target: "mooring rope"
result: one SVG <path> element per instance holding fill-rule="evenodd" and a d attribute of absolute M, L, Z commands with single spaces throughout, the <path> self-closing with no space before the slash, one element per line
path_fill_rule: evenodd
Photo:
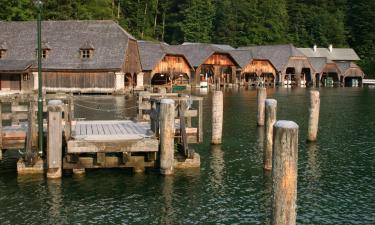
<path fill-rule="evenodd" d="M 77 106 L 88 109 L 93 110 L 107 112 L 122 112 L 126 110 L 133 109 L 139 108 L 137 107 L 139 106 L 127 107 L 129 108 L 115 109 L 104 109 L 91 107 L 75 103 L 73 104 L 76 106 Z"/>

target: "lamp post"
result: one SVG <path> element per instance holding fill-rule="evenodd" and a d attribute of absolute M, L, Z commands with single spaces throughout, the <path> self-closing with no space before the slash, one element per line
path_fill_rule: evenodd
<path fill-rule="evenodd" d="M 43 106 L 42 85 L 42 61 L 41 30 L 41 20 L 42 2 L 41 0 L 37 0 L 33 2 L 36 6 L 38 11 L 37 16 L 37 47 L 38 69 L 38 141 L 39 153 L 43 155 Z"/>

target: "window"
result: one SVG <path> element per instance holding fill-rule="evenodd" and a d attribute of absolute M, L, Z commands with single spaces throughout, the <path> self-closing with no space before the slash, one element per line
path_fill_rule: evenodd
<path fill-rule="evenodd" d="M 45 59 L 47 58 L 47 54 L 48 50 L 47 49 L 43 49 L 42 52 L 42 58 Z"/>
<path fill-rule="evenodd" d="M 88 49 L 82 49 L 81 52 L 81 58 L 83 59 L 87 59 L 91 58 L 91 51 Z"/>
<path fill-rule="evenodd" d="M 24 74 L 23 77 L 23 81 L 27 81 L 30 80 L 30 74 Z"/>
<path fill-rule="evenodd" d="M 6 50 L 1 50 L 0 48 L 0 59 L 6 58 L 5 57 Z"/>

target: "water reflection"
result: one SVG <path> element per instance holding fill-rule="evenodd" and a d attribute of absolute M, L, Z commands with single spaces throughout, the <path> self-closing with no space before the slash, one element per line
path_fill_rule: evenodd
<path fill-rule="evenodd" d="M 164 202 L 163 207 L 161 211 L 160 223 L 163 224 L 172 224 L 175 220 L 174 216 L 175 214 L 173 204 L 173 186 L 174 180 L 173 182 L 174 177 L 172 176 L 165 176 L 163 180 L 164 180 L 162 188 L 162 193 Z"/>
<path fill-rule="evenodd" d="M 215 190 L 215 191 L 219 191 L 218 192 L 222 190 L 224 173 L 225 165 L 224 157 L 224 153 L 222 150 L 221 145 L 212 145 L 211 149 L 211 153 L 212 159 L 210 164 L 210 168 L 212 172 L 209 179 L 210 179 L 211 185 Z"/>
<path fill-rule="evenodd" d="M 61 179 L 55 179 L 53 180 L 47 180 L 47 189 L 50 197 L 49 208 L 48 210 L 49 214 L 48 219 L 50 224 L 65 224 L 66 222 L 61 215 L 61 210 L 63 206 L 62 195 L 62 183 Z"/>
<path fill-rule="evenodd" d="M 260 154 L 259 156 L 263 157 L 264 146 L 265 140 L 265 131 L 264 126 L 261 126 L 257 127 L 257 141 L 258 151 L 256 151 Z"/>
<path fill-rule="evenodd" d="M 310 184 L 312 184 L 316 183 L 319 179 L 321 175 L 320 169 L 320 165 L 317 159 L 318 151 L 319 149 L 317 143 L 313 142 L 309 143 L 307 143 L 308 158 L 307 162 L 308 164 L 309 180 Z"/>

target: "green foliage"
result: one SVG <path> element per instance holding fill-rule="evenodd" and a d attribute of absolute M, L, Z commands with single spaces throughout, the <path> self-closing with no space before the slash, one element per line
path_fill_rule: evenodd
<path fill-rule="evenodd" d="M 315 44 L 323 47 L 332 44 L 337 47 L 344 47 L 351 46 L 356 50 L 362 59 L 361 63 L 363 67 L 371 70 L 375 68 L 375 0 L 369 0 L 231 0 L 73 0 L 43 0 L 43 18 L 47 20 L 108 19 L 117 20 L 121 26 L 140 39 L 165 41 L 172 44 L 177 44 L 185 41 L 196 42 L 214 42 L 236 46 L 284 43 L 291 42 L 297 46 L 310 47 Z M 31 20 L 36 19 L 36 8 L 32 0 L 1 0 L 0 15 L 0 20 L 14 21 Z"/>

